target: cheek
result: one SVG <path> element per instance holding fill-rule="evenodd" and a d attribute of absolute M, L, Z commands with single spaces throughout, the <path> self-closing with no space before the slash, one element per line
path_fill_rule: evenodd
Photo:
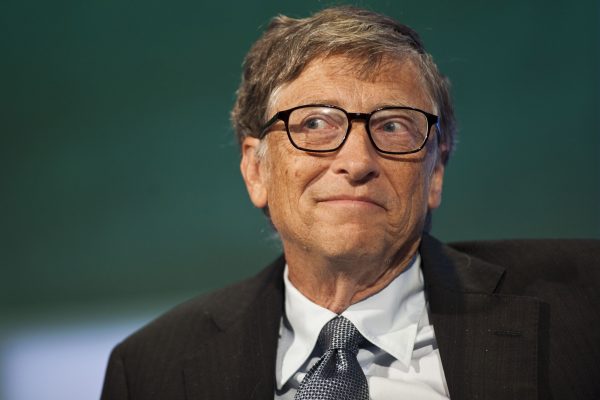
<path fill-rule="evenodd" d="M 425 214 L 428 207 L 428 196 L 430 180 L 428 166 L 423 162 L 407 162 L 399 168 L 396 168 L 390 179 L 391 180 L 395 196 L 396 210 L 395 210 L 403 224 L 408 219 L 420 218 L 421 214 Z"/>
<path fill-rule="evenodd" d="M 299 194 L 298 183 L 301 176 L 301 171 L 297 168 L 294 158 L 284 152 L 279 151 L 270 158 L 269 167 L 271 172 L 269 177 L 268 192 L 268 201 L 271 217 L 276 227 L 280 229 L 279 225 L 286 222 L 294 216 L 297 211 Z"/>

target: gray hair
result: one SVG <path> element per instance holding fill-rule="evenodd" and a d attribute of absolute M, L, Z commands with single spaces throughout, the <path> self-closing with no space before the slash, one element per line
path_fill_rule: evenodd
<path fill-rule="evenodd" d="M 417 33 L 410 28 L 384 15 L 356 7 L 342 6 L 324 9 L 307 18 L 296 19 L 281 15 L 273 18 L 263 35 L 254 44 L 244 59 L 242 79 L 237 92 L 237 98 L 231 114 L 231 119 L 239 143 L 247 136 L 257 137 L 268 117 L 266 113 L 274 92 L 283 85 L 296 79 L 312 60 L 340 54 L 354 61 L 356 71 L 361 77 L 369 78 L 385 59 L 412 60 L 421 72 L 424 83 L 438 111 L 440 140 L 438 144 L 442 162 L 446 164 L 453 148 L 456 129 L 449 80 L 440 73 L 431 55 L 427 53 Z"/>

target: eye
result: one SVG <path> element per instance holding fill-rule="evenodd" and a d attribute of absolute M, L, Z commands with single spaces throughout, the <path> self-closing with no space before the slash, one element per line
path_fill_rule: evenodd
<path fill-rule="evenodd" d="M 316 134 L 320 135 L 327 134 L 338 134 L 340 130 L 345 132 L 347 124 L 347 120 L 344 113 L 334 108 L 318 106 L 305 106 L 295 110 L 290 114 L 288 122 L 288 129 L 291 134 Z"/>
<path fill-rule="evenodd" d="M 411 132 L 412 128 L 411 123 L 404 118 L 391 118 L 380 121 L 371 121 L 376 123 L 372 124 L 371 128 L 373 131 L 388 134 L 399 134 Z"/>
<path fill-rule="evenodd" d="M 397 121 L 386 121 L 381 127 L 381 131 L 389 133 L 393 133 L 401 131 L 406 131 L 408 127 L 404 124 Z"/>
<path fill-rule="evenodd" d="M 329 132 L 338 130 L 343 122 L 337 119 L 335 115 L 327 114 L 315 114 L 304 117 L 299 126 L 301 131 L 312 132 Z"/>
<path fill-rule="evenodd" d="M 328 125 L 328 124 L 324 119 L 316 117 L 313 117 L 308 119 L 303 123 L 303 127 L 308 128 L 306 129 L 313 130 L 326 129 Z"/>

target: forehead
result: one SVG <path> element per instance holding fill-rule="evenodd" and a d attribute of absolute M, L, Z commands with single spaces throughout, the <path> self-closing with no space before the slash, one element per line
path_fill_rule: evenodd
<path fill-rule="evenodd" d="M 342 56 L 332 56 L 325 58 L 319 58 L 311 61 L 298 77 L 292 81 L 276 89 L 272 94 L 267 113 L 271 116 L 274 112 L 305 104 L 323 103 L 340 106 L 351 112 L 368 112 L 383 106 L 396 105 L 403 105 L 419 108 L 433 113 L 437 112 L 420 70 L 411 59 L 400 60 L 389 58 L 385 59 L 375 68 L 366 70 L 360 65 L 352 60 Z"/>

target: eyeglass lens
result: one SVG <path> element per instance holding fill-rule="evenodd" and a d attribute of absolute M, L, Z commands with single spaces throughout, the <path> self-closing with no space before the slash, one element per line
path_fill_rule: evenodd
<path fill-rule="evenodd" d="M 288 128 L 291 139 L 296 146 L 308 150 L 332 150 L 338 148 L 344 140 L 350 123 L 346 114 L 341 110 L 332 107 L 310 106 L 296 109 L 290 113 L 288 121 Z M 377 147 L 382 151 L 397 152 L 410 152 L 420 148 L 426 139 L 427 135 L 428 124 L 426 116 L 420 111 L 398 108 L 380 110 L 372 114 L 368 128 Z"/>

